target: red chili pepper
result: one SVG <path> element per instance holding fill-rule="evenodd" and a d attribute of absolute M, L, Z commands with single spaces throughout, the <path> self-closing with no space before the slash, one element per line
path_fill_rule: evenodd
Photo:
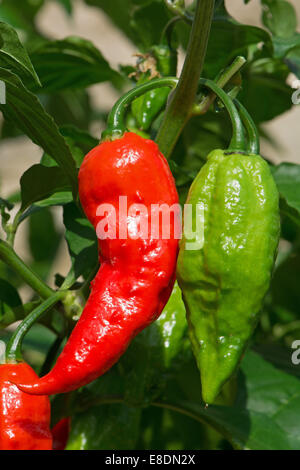
<path fill-rule="evenodd" d="M 48 397 L 44 396 L 35 397 L 25 393 L 18 389 L 19 388 L 10 381 L 35 381 L 38 377 L 30 366 L 25 363 L 18 364 L 4 364 L 0 366 L 0 450 L 52 450 L 52 435 L 50 429 L 50 402 Z"/>
<path fill-rule="evenodd" d="M 100 204 L 111 204 L 116 210 L 116 239 L 99 240 L 99 246 L 101 266 L 92 284 L 91 293 L 83 312 L 65 347 L 52 370 L 40 380 L 17 381 L 22 390 L 35 394 L 53 394 L 71 391 L 94 380 L 111 368 L 125 351 L 133 337 L 157 318 L 163 309 L 170 295 L 174 283 L 178 241 L 174 235 L 174 226 L 178 230 L 181 220 L 173 215 L 170 219 L 170 237 L 163 238 L 161 229 L 157 239 L 150 236 L 146 239 L 118 238 L 125 225 L 132 233 L 145 223 L 149 231 L 154 219 L 151 214 L 151 204 L 166 204 L 168 208 L 179 202 L 173 177 L 167 162 L 154 142 L 143 138 L 133 133 L 125 133 L 122 138 L 101 143 L 85 157 L 79 172 L 79 193 L 82 206 L 88 218 L 96 229 L 103 216 L 96 215 Z M 130 216 L 119 222 L 119 196 L 127 196 L 128 209 L 132 204 L 142 204 L 148 212 L 148 216 L 143 213 Z M 164 224 L 160 218 L 159 229 Z"/>
<path fill-rule="evenodd" d="M 64 450 L 67 444 L 68 439 L 70 431 L 71 422 L 71 418 L 69 417 L 65 417 L 60 420 L 52 429 L 53 443 L 53 450 Z"/>

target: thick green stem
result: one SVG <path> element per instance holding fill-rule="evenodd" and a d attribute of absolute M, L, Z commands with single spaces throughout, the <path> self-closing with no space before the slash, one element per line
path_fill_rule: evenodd
<path fill-rule="evenodd" d="M 58 301 L 62 299 L 65 294 L 65 292 L 60 291 L 55 293 L 41 304 L 28 315 L 18 327 L 15 331 L 10 340 L 7 346 L 6 351 L 6 361 L 16 363 L 14 362 L 22 361 L 22 342 L 24 337 L 29 330 L 33 325 L 35 323 L 55 305 Z"/>
<path fill-rule="evenodd" d="M 118 138 L 122 136 L 126 130 L 125 120 L 125 116 L 127 109 L 131 102 L 140 96 L 154 89 L 162 87 L 167 87 L 174 88 L 177 84 L 179 80 L 175 77 L 165 77 L 163 78 L 154 79 L 144 84 L 138 86 L 134 88 L 129 91 L 119 99 L 113 107 L 109 115 L 107 124 L 107 128 L 102 134 L 102 140 L 110 140 Z"/>
<path fill-rule="evenodd" d="M 256 154 L 256 155 L 260 153 L 260 140 L 258 131 L 256 126 L 252 118 L 245 107 L 236 99 L 234 99 L 234 103 L 235 103 L 239 111 L 241 118 L 246 129 L 248 134 L 248 141 L 247 150 L 252 154 Z"/>
<path fill-rule="evenodd" d="M 0 259 L 3 261 L 9 266 L 41 297 L 45 299 L 53 295 L 54 291 L 48 286 L 39 278 L 37 274 L 28 267 L 15 252 L 11 246 L 3 240 L 0 240 Z"/>
<path fill-rule="evenodd" d="M 22 215 L 21 210 L 19 210 L 15 216 L 15 217 L 12 224 L 8 224 L 7 229 L 7 243 L 13 247 L 17 229 L 18 227 L 21 215 Z"/>
<path fill-rule="evenodd" d="M 191 115 L 198 87 L 198 83 L 203 67 L 212 20 L 214 7 L 214 0 L 198 0 L 188 48 L 183 68 L 178 85 L 172 95 L 156 139 L 162 153 L 169 158 L 176 143 L 184 127 Z"/>
<path fill-rule="evenodd" d="M 202 85 L 208 88 L 214 92 L 221 100 L 225 106 L 229 114 L 232 124 L 233 132 L 231 141 L 227 151 L 232 152 L 237 151 L 237 152 L 246 150 L 246 146 L 242 122 L 238 112 L 233 102 L 229 96 L 225 92 L 225 91 L 218 87 L 215 82 L 210 80 L 201 78 L 199 81 L 200 85 Z"/>

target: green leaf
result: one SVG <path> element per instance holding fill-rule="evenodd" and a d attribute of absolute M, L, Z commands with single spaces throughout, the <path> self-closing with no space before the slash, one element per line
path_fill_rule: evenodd
<path fill-rule="evenodd" d="M 170 298 L 159 319 L 144 330 L 134 339 L 119 364 L 122 373 L 125 386 L 125 401 L 130 404 L 139 406 L 151 403 L 156 398 L 161 394 L 165 386 L 168 376 L 172 373 L 172 369 L 177 367 L 180 362 L 180 356 L 188 343 L 189 344 L 187 337 L 187 326 L 185 310 L 180 288 L 176 282 Z"/>
<path fill-rule="evenodd" d="M 282 372 L 253 352 L 250 352 L 243 362 L 242 371 L 244 375 L 247 398 L 247 409 L 255 412 L 264 414 L 271 418 L 275 427 L 278 426 L 283 430 L 285 437 L 288 441 L 288 448 L 300 450 L 300 446 L 299 427 L 297 418 L 300 408 L 300 383 L 299 379 L 289 374 Z M 274 443 L 271 447 L 277 449 L 284 448 L 284 440 L 280 447 Z M 270 437 L 272 440 L 272 433 Z M 291 356 L 293 351 L 291 350 Z"/>
<path fill-rule="evenodd" d="M 286 434 L 283 429 L 264 413 L 259 413 L 255 411 L 242 409 L 234 410 L 228 407 L 212 407 L 208 409 L 206 414 L 202 406 L 189 402 L 180 403 L 188 412 L 197 413 L 199 419 L 205 419 L 206 422 L 214 426 L 238 449 L 261 450 L 291 450 Z"/>
<path fill-rule="evenodd" d="M 236 447 L 245 449 L 262 450 L 279 450 L 300 449 L 299 429 L 297 417 L 299 412 L 300 402 L 300 383 L 299 379 L 278 369 L 257 354 L 250 351 L 244 357 L 238 379 L 239 386 L 238 398 L 233 406 L 210 406 L 206 409 L 200 402 L 175 398 L 165 401 L 161 404 L 171 409 L 184 412 L 212 426 Z M 177 392 L 173 384 L 171 391 L 174 397 Z M 187 391 L 192 386 L 190 381 L 186 385 Z M 200 395 L 200 382 L 198 388 Z"/>
<path fill-rule="evenodd" d="M 293 254 L 281 263 L 274 274 L 271 286 L 272 301 L 275 307 L 279 307 L 290 312 L 294 313 L 296 321 L 299 316 L 299 310 L 300 294 L 299 289 L 300 267 L 300 254 Z"/>
<path fill-rule="evenodd" d="M 106 14 L 118 28 L 122 30 L 134 43 L 134 36 L 130 25 L 131 15 L 131 0 L 114 0 L 114 2 L 110 2 L 106 0 L 85 0 L 85 3 L 88 5 L 97 7 L 102 9 Z"/>
<path fill-rule="evenodd" d="M 71 431 L 67 447 L 68 450 L 106 450 L 110 449 L 119 450 L 134 449 L 139 435 L 139 430 L 141 409 L 128 406 L 118 402 L 123 393 L 124 387 L 123 381 L 118 372 L 118 367 L 113 367 L 109 372 L 86 387 L 76 393 L 75 412 L 72 418 L 72 422 Z"/>
<path fill-rule="evenodd" d="M 29 207 L 20 217 L 19 222 L 20 223 L 28 217 L 35 213 L 40 211 L 44 208 L 54 206 L 62 206 L 71 203 L 73 200 L 73 196 L 71 191 L 62 191 L 53 194 L 47 198 L 37 202 Z"/>
<path fill-rule="evenodd" d="M 82 151 L 86 154 L 95 147 L 99 144 L 99 140 L 84 130 L 80 129 L 73 125 L 65 125 L 60 128 L 60 131 L 64 137 L 72 139 L 75 144 L 82 149 Z"/>
<path fill-rule="evenodd" d="M 75 204 L 71 203 L 64 206 L 63 218 L 66 229 L 66 233 L 65 235 L 72 262 L 72 268 L 74 279 L 75 280 L 82 275 L 87 275 L 97 267 L 98 261 L 97 239 L 94 228 L 78 209 Z"/>
<path fill-rule="evenodd" d="M 6 22 L 19 29 L 31 32 L 35 29 L 34 24 L 34 20 L 36 15 L 45 3 L 45 0 L 22 0 L 22 8 L 20 8 L 20 0 L 2 0 L 0 4 L 0 20 Z"/>
<path fill-rule="evenodd" d="M 41 278 L 46 280 L 48 278 L 51 267 L 55 259 L 61 240 L 61 234 L 57 229 L 55 225 L 53 216 L 48 208 L 45 208 L 37 212 L 32 213 L 29 219 L 29 226 L 28 241 L 30 250 L 33 260 L 31 267 Z"/>
<path fill-rule="evenodd" d="M 279 191 L 281 197 L 285 202 L 287 207 L 296 210 L 295 218 L 300 219 L 300 165 L 291 163 L 282 163 L 272 168 L 272 172 Z M 300 220 L 297 222 L 300 223 Z"/>
<path fill-rule="evenodd" d="M 72 419 L 72 423 L 71 432 L 66 450 L 131 450 L 134 448 L 139 435 L 139 428 L 141 409 L 131 407 L 121 404 L 106 404 L 101 406 L 91 408 L 81 414 L 75 415 Z"/>
<path fill-rule="evenodd" d="M 8 69 L 17 74 L 20 78 L 24 79 L 25 83 L 31 84 L 35 83 L 37 86 L 42 86 L 30 60 L 26 50 L 21 43 L 15 30 L 8 24 L 0 22 L 0 67 Z"/>
<path fill-rule="evenodd" d="M 291 98 L 291 89 L 286 83 L 286 79 L 289 73 L 288 67 L 279 59 L 272 59 L 264 58 L 252 62 L 243 69 L 243 86 L 241 91 L 239 97 L 257 124 L 258 123 L 268 121 L 288 110 L 293 106 Z"/>
<path fill-rule="evenodd" d="M 154 44 L 159 43 L 162 30 L 170 18 L 166 8 L 161 0 L 114 0 L 114 2 L 109 2 L 106 0 L 84 0 L 89 5 L 96 6 L 102 9 L 119 29 L 123 31 L 130 40 L 142 49 L 146 49 Z"/>
<path fill-rule="evenodd" d="M 222 436 L 209 426 L 203 423 L 198 422 L 189 416 L 174 412 L 167 409 L 155 407 L 150 407 L 143 410 L 139 440 L 137 445 L 137 449 L 157 450 L 180 450 L 185 451 L 186 449 L 193 450 L 214 450 L 223 448 L 225 442 Z"/>
<path fill-rule="evenodd" d="M 44 109 L 36 96 L 27 90 L 17 76 L 6 70 L 0 68 L 0 80 L 4 81 L 6 85 L 6 104 L 0 104 L 0 108 L 5 118 L 14 123 L 28 135 L 34 143 L 42 147 L 46 153 L 52 156 L 62 169 L 69 179 L 74 193 L 77 194 L 77 172 L 75 163 L 70 150 L 53 119 Z"/>
<path fill-rule="evenodd" d="M 81 89 L 79 90 L 66 90 L 61 92 L 42 95 L 41 98 L 48 113 L 53 116 L 57 125 L 61 128 L 66 125 L 73 125 L 83 130 L 88 131 L 92 123 L 96 120 L 104 123 L 106 116 L 106 114 L 101 115 L 101 111 L 95 111 L 92 100 L 86 89 Z M 99 136 L 100 134 L 100 128 L 99 130 Z"/>
<path fill-rule="evenodd" d="M 131 28 L 136 34 L 136 41 L 140 48 L 146 50 L 154 44 L 159 44 L 161 36 L 161 33 L 168 21 L 169 17 L 163 3 L 152 2 L 150 4 L 135 10 L 133 14 L 131 23 L 130 24 Z"/>
<path fill-rule="evenodd" d="M 68 179 L 60 167 L 47 167 L 40 164 L 36 164 L 29 168 L 22 176 L 20 181 L 21 189 L 22 204 L 21 208 L 23 212 L 32 204 L 47 198 L 55 193 L 69 189 L 70 189 L 70 184 Z"/>
<path fill-rule="evenodd" d="M 45 207 L 54 206 L 64 205 L 69 203 L 72 202 L 73 198 L 71 191 L 61 191 L 63 192 L 58 192 L 47 198 L 35 204 L 36 206 L 41 208 Z"/>
<path fill-rule="evenodd" d="M 161 352 L 162 357 L 161 364 L 165 369 L 169 369 L 172 365 L 173 361 L 178 357 L 183 348 L 183 339 L 187 331 L 186 313 L 184 304 L 182 298 L 182 294 L 177 282 L 176 281 L 171 295 L 163 311 L 158 319 L 154 324 L 157 326 L 160 333 L 161 341 L 162 345 Z"/>
<path fill-rule="evenodd" d="M 62 40 L 52 41 L 48 41 L 36 48 L 31 54 L 31 59 L 43 85 L 43 91 L 48 92 L 55 92 L 68 89 L 75 89 L 84 88 L 96 83 L 100 83 L 105 81 L 109 81 L 119 87 L 123 80 L 118 72 L 112 70 L 108 63 L 97 48 L 90 41 L 74 36 Z"/>
<path fill-rule="evenodd" d="M 14 312 L 14 309 L 22 305 L 22 302 L 18 292 L 15 287 L 14 287 L 6 280 L 0 278 L 0 327 L 3 328 L 17 320 L 18 320 Z"/>
<path fill-rule="evenodd" d="M 210 35 L 204 69 L 204 75 L 213 78 L 218 74 L 220 70 L 228 66 L 228 65 L 236 56 L 241 55 L 248 56 L 248 47 L 257 47 L 257 45 L 261 43 L 270 45 L 271 39 L 268 33 L 264 30 L 257 27 L 239 24 L 232 20 L 226 20 L 220 19 L 213 21 Z"/>
<path fill-rule="evenodd" d="M 295 47 L 291 48 L 288 52 L 285 57 L 285 61 L 289 67 L 292 72 L 299 78 L 300 78 L 300 34 L 299 36 L 299 44 Z"/>
<path fill-rule="evenodd" d="M 262 18 L 264 24 L 270 31 L 273 35 L 284 38 L 292 36 L 296 30 L 297 24 L 297 19 L 296 12 L 293 6 L 288 1 L 282 0 L 267 0 L 261 2 L 264 6 Z"/>

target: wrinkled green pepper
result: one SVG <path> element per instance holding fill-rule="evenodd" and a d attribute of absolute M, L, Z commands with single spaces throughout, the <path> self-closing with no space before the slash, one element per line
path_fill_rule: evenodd
<path fill-rule="evenodd" d="M 181 242 L 177 271 L 177 276 L 182 292 L 187 311 L 190 339 L 201 377 L 203 400 L 207 403 L 213 403 L 220 392 L 223 385 L 234 373 L 256 325 L 264 297 L 269 287 L 280 231 L 278 192 L 267 163 L 258 155 L 246 155 L 215 150 L 208 157 L 208 161 L 202 168 L 191 186 L 187 200 L 193 209 L 193 234 L 184 233 Z M 196 227 L 195 211 L 198 204 L 197 222 L 200 227 Z"/>
<path fill-rule="evenodd" d="M 137 85 L 140 85 L 155 77 L 176 75 L 177 63 L 177 52 L 166 45 L 156 45 L 151 48 L 148 55 L 145 55 L 144 59 L 144 66 L 138 80 Z M 167 101 L 168 96 L 170 92 L 170 88 L 157 88 L 147 93 L 133 101 L 131 108 L 133 115 L 137 121 L 139 128 L 143 131 L 147 131 L 150 127 L 153 121 L 158 115 L 163 108 Z M 146 65 L 147 57 L 154 59 L 155 66 L 155 70 L 154 70 Z"/>

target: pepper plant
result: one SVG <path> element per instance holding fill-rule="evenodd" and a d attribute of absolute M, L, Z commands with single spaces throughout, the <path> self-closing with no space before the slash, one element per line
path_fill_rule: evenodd
<path fill-rule="evenodd" d="M 135 134 L 136 143 L 153 140 L 169 162 L 181 204 L 185 203 L 190 188 L 200 170 L 207 167 L 206 159 L 210 152 L 229 147 L 230 159 L 246 160 L 240 154 L 248 152 L 251 163 L 258 161 L 267 190 L 258 193 L 272 202 L 272 213 L 266 208 L 262 225 L 246 232 L 247 257 L 233 257 L 223 273 L 225 289 L 231 290 L 232 281 L 245 302 L 232 305 L 234 318 L 246 310 L 243 330 L 238 352 L 244 356 L 225 372 L 226 364 L 201 359 L 196 350 L 203 338 L 191 332 L 191 322 L 197 325 L 205 307 L 198 310 L 197 291 L 193 284 L 191 296 L 185 294 L 185 272 L 178 268 L 178 282 L 158 319 L 134 337 L 122 356 L 109 370 L 82 382 L 51 397 L 52 428 L 59 429 L 64 442 L 53 447 L 78 450 L 205 449 L 300 449 L 298 414 L 300 389 L 297 349 L 300 343 L 299 300 L 300 261 L 299 250 L 300 222 L 299 165 L 292 163 L 275 164 L 271 153 L 258 158 L 258 141 L 268 141 L 271 148 L 280 145 L 280 134 L 274 139 L 264 130 L 264 124 L 293 108 L 295 92 L 289 85 L 291 74 L 300 79 L 300 35 L 293 6 L 286 0 L 261 0 L 262 27 L 241 24 L 229 15 L 224 1 L 202 0 L 187 3 L 183 0 L 85 0 L 86 6 L 104 14 L 136 48 L 137 63 L 122 63 L 114 69 L 105 53 L 83 37 L 69 37 L 56 41 L 40 33 L 37 16 L 48 0 L 29 1 L 3 0 L 0 5 L 0 82 L 5 95 L 0 104 L 3 117 L 1 132 L 2 149 L 8 141 L 24 135 L 41 148 L 43 156 L 22 174 L 18 193 L 1 195 L 0 206 L 2 226 L 0 244 L 0 314 L 1 340 L 7 346 L 1 362 L 26 361 L 41 378 L 51 370 L 81 315 L 90 293 L 90 284 L 99 269 L 97 237 L 78 187 L 78 171 L 86 154 L 99 145 L 102 129 L 107 127 L 101 138 L 116 143 L 118 138 Z M 120 98 L 110 112 L 97 106 L 89 96 L 89 86 L 104 82 L 110 83 Z M 226 376 L 212 400 L 204 395 L 200 375 L 203 361 L 215 369 L 210 374 Z M 15 236 L 25 222 L 27 226 L 30 263 L 19 257 Z M 62 243 L 67 243 L 71 267 L 68 272 L 55 272 Z M 270 279 L 278 233 L 278 193 L 282 236 L 270 285 Z M 221 229 L 211 230 L 213 240 L 206 240 L 213 255 L 220 253 L 218 233 Z M 72 19 L 74 0 L 57 0 Z M 268 257 L 265 277 L 260 283 L 262 271 L 257 259 Z M 210 274 L 204 281 L 200 270 L 195 277 L 209 291 Z M 260 311 L 251 310 L 254 283 Z M 178 70 L 178 51 L 185 51 L 183 70 Z M 60 208 L 59 215 L 63 230 L 57 230 L 54 207 Z M 243 263 L 251 268 L 251 281 L 247 285 Z M 196 260 L 190 255 L 185 270 Z M 224 181 L 223 175 L 217 191 L 222 192 Z M 227 152 L 217 158 L 220 167 Z M 207 266 L 201 262 L 197 268 L 204 272 Z M 22 288 L 26 286 L 28 295 L 25 302 Z M 240 220 L 237 231 L 245 232 Z M 268 238 L 272 238 L 272 245 L 265 248 Z M 62 430 L 61 423 L 66 423 L 68 432 Z M 243 322 L 232 325 L 238 330 Z M 251 193 L 252 184 L 244 186 Z M 258 172 L 251 169 L 253 179 Z M 263 236 L 256 231 L 263 227 Z"/>

